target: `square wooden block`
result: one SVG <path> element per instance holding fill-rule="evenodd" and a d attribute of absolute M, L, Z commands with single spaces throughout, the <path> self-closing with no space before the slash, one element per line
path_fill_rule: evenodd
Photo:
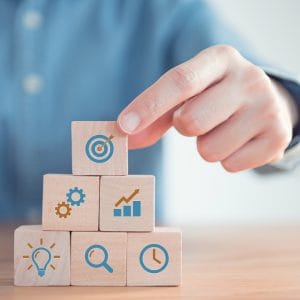
<path fill-rule="evenodd" d="M 128 140 L 127 135 L 124 134 L 119 130 L 115 121 L 74 121 L 72 124 L 72 173 L 75 175 L 128 175 Z"/>
<path fill-rule="evenodd" d="M 127 286 L 176 286 L 181 284 L 182 260 L 182 235 L 179 229 L 159 227 L 155 228 L 155 232 L 147 233 L 128 233 L 127 258 Z"/>
<path fill-rule="evenodd" d="M 102 176 L 100 182 L 100 218 L 99 222 L 101 231 L 153 231 L 154 227 L 154 211 L 155 181 L 155 177 L 150 175 L 130 175 L 126 176 Z"/>
<path fill-rule="evenodd" d="M 43 229 L 46 230 L 81 231 L 98 231 L 99 223 L 99 177 L 93 176 L 78 176 L 58 174 L 49 174 L 44 175 L 43 196 Z"/>
<path fill-rule="evenodd" d="M 126 257 L 127 237 L 127 233 L 89 232 L 71 232 L 71 285 L 88 286 L 126 286 Z"/>
<path fill-rule="evenodd" d="M 21 226 L 16 229 L 14 235 L 14 284 L 18 286 L 63 286 L 70 285 L 70 232 L 46 231 L 42 231 L 42 227 L 39 225 L 28 225 L 26 226 Z"/>

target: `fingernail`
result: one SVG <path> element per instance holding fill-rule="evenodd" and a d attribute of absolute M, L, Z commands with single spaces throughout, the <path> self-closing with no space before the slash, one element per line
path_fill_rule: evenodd
<path fill-rule="evenodd" d="M 141 122 L 140 116 L 136 113 L 134 112 L 130 112 L 122 116 L 119 124 L 120 126 L 124 131 L 129 133 L 135 131 L 133 130 L 137 129 Z"/>

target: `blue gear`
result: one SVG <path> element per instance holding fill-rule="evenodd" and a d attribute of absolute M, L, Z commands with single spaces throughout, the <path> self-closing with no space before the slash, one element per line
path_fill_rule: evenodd
<path fill-rule="evenodd" d="M 86 196 L 83 191 L 84 190 L 77 188 L 79 187 L 74 187 L 72 190 L 72 187 L 66 195 L 67 197 L 67 202 L 71 204 L 73 206 L 80 206 L 82 202 L 83 204 L 85 201 L 85 196 Z M 74 200 L 73 197 L 74 194 L 78 194 L 79 195 L 79 199 L 78 200 Z"/>

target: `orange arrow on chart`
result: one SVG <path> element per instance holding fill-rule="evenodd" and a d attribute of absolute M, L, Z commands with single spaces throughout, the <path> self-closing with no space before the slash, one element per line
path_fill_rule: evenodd
<path fill-rule="evenodd" d="M 138 195 L 139 189 L 135 189 L 131 194 L 130 196 L 126 198 L 127 197 L 123 196 L 115 203 L 115 207 L 117 207 L 124 201 L 125 203 L 129 203 L 133 198 L 137 193 Z"/>
<path fill-rule="evenodd" d="M 106 141 L 101 145 L 97 146 L 97 151 L 101 152 L 103 148 L 108 142 L 114 138 L 113 134 L 112 136 L 111 134 Z"/>

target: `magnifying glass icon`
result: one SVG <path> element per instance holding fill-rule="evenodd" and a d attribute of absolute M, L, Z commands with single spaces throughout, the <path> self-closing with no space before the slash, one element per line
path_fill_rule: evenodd
<path fill-rule="evenodd" d="M 97 268 L 104 267 L 108 272 L 113 273 L 113 269 L 112 268 L 108 263 L 108 252 L 106 248 L 99 244 L 95 244 L 88 247 L 85 252 L 85 260 L 88 265 L 93 268 Z M 95 263 L 91 261 L 92 256 L 95 251 L 96 251 L 98 250 L 102 251 L 103 255 L 103 260 L 99 263 Z"/>

